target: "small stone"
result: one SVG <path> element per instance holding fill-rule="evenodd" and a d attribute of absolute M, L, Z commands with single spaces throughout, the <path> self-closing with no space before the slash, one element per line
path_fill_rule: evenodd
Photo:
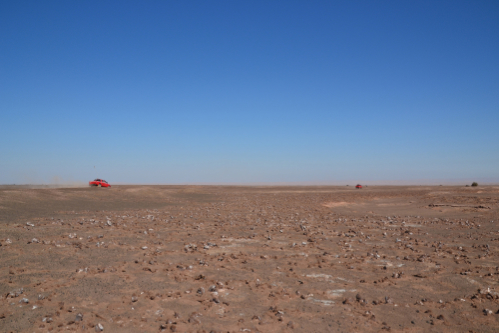
<path fill-rule="evenodd" d="M 194 324 L 201 324 L 201 322 L 199 318 L 198 319 L 196 315 L 192 315 L 194 316 L 191 316 L 188 320 L 189 323 Z"/>
<path fill-rule="evenodd" d="M 99 323 L 95 326 L 95 330 L 96 332 L 100 332 L 104 330 L 104 328 L 102 324 Z"/>
<path fill-rule="evenodd" d="M 82 321 L 83 317 L 83 315 L 84 314 L 78 313 L 75 318 L 75 322 L 77 322 Z"/>
<path fill-rule="evenodd" d="M 345 300 L 344 298 L 343 304 L 352 304 L 353 300 L 350 298 L 346 298 Z"/>
<path fill-rule="evenodd" d="M 16 290 L 13 291 L 8 294 L 8 296 L 12 297 L 10 298 L 14 298 L 20 296 L 22 293 L 23 295 L 23 288 L 21 288 L 17 290 Z M 14 274 L 13 272 L 9 274 Z"/>

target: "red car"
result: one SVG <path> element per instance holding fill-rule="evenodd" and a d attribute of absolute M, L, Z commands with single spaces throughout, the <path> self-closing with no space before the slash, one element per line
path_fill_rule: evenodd
<path fill-rule="evenodd" d="M 111 186 L 107 181 L 100 179 L 96 179 L 93 181 L 89 182 L 90 187 L 91 186 L 106 187 L 111 187 Z"/>
<path fill-rule="evenodd" d="M 362 189 L 362 185 L 358 184 L 356 186 L 357 189 Z"/>

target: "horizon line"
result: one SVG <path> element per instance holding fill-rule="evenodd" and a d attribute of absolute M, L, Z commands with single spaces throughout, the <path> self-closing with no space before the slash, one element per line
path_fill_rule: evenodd
<path fill-rule="evenodd" d="M 395 180 L 373 181 L 322 181 L 284 182 L 175 182 L 167 183 L 160 182 L 156 183 L 140 182 L 110 182 L 111 185 L 122 186 L 130 185 L 131 186 L 355 186 L 358 184 L 365 186 L 467 186 L 471 186 L 472 182 L 477 182 L 479 186 L 499 186 L 499 180 L 482 180 L 476 179 L 474 180 L 417 180 Z M 73 182 L 39 183 L 20 183 L 0 184 L 0 186 L 40 186 L 55 187 L 59 186 L 76 187 L 88 186 L 88 182 Z"/>

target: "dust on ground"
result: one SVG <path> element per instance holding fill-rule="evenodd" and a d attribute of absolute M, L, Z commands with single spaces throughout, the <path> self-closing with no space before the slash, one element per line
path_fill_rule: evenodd
<path fill-rule="evenodd" d="M 0 186 L 0 332 L 123 332 L 280 332 L 497 332 L 499 328 L 499 263 L 499 188 L 491 186 L 471 189 L 462 187 L 374 186 L 362 189 L 320 186 L 280 187 L 198 186 L 114 186 L 110 188 L 29 188 Z"/>

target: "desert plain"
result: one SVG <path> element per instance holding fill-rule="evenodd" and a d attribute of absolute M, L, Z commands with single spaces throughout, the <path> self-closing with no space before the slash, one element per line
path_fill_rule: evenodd
<path fill-rule="evenodd" d="M 372 186 L 356 189 L 352 186 L 116 186 L 110 188 L 51 188 L 20 186 L 0 186 L 0 332 L 362 332 L 499 332 L 499 186 Z"/>

